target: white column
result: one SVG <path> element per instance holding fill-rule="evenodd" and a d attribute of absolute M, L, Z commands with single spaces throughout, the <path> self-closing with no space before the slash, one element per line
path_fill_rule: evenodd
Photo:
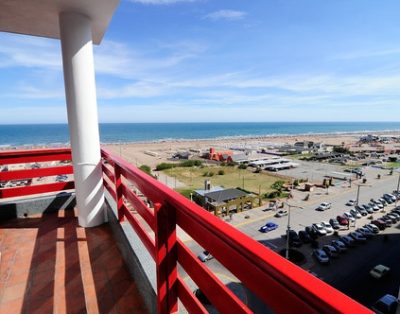
<path fill-rule="evenodd" d="M 79 225 L 83 227 L 92 227 L 104 223 L 104 213 L 103 209 L 104 199 L 102 172 L 100 161 L 100 146 L 97 109 L 95 79 L 93 56 L 91 19 L 81 14 L 61 12 L 59 18 L 65 88 L 72 154 Z"/>

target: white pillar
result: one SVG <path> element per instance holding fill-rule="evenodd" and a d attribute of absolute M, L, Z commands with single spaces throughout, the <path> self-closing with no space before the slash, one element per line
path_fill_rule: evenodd
<path fill-rule="evenodd" d="M 103 224 L 105 216 L 103 210 L 104 196 L 101 163 L 97 108 L 94 66 L 93 57 L 91 19 L 78 13 L 61 12 L 59 18 L 65 88 L 72 154 L 79 224 L 83 227 L 91 227 Z"/>

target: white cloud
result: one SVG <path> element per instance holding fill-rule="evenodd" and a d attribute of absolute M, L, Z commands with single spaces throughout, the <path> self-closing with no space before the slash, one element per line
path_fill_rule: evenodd
<path fill-rule="evenodd" d="M 166 5 L 178 3 L 189 2 L 195 2 L 198 0 L 129 0 L 130 2 L 139 3 L 147 5 L 147 4 L 154 5 Z"/>
<path fill-rule="evenodd" d="M 214 21 L 219 20 L 231 20 L 229 21 L 235 20 L 239 20 L 244 18 L 247 14 L 247 13 L 242 11 L 228 10 L 220 10 L 208 14 L 204 17 L 207 19 L 214 20 Z"/>

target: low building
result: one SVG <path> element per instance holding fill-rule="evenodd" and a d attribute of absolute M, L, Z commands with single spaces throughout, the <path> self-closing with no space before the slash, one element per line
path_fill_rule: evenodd
<path fill-rule="evenodd" d="M 226 189 L 222 187 L 219 186 L 208 189 L 210 190 L 194 190 L 193 200 L 207 210 L 214 213 L 217 216 L 225 215 L 229 214 L 233 212 L 240 212 L 247 208 L 254 208 L 254 202 L 258 201 L 258 197 L 252 194 L 247 193 L 241 190 L 233 188 Z"/>

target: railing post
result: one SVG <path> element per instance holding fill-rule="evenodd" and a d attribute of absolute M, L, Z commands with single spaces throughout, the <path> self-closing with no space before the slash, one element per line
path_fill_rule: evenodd
<path fill-rule="evenodd" d="M 119 166 L 116 164 L 114 164 L 115 183 L 116 197 L 117 208 L 118 218 L 119 222 L 122 222 L 124 220 L 123 203 L 122 182 L 121 172 Z"/>
<path fill-rule="evenodd" d="M 177 255 L 176 222 L 176 213 L 174 208 L 170 207 L 165 204 L 155 203 L 154 205 L 156 225 L 155 233 L 156 255 L 157 290 L 157 299 L 158 313 L 162 314 L 169 313 L 175 313 L 178 311 L 177 294 Z"/>

